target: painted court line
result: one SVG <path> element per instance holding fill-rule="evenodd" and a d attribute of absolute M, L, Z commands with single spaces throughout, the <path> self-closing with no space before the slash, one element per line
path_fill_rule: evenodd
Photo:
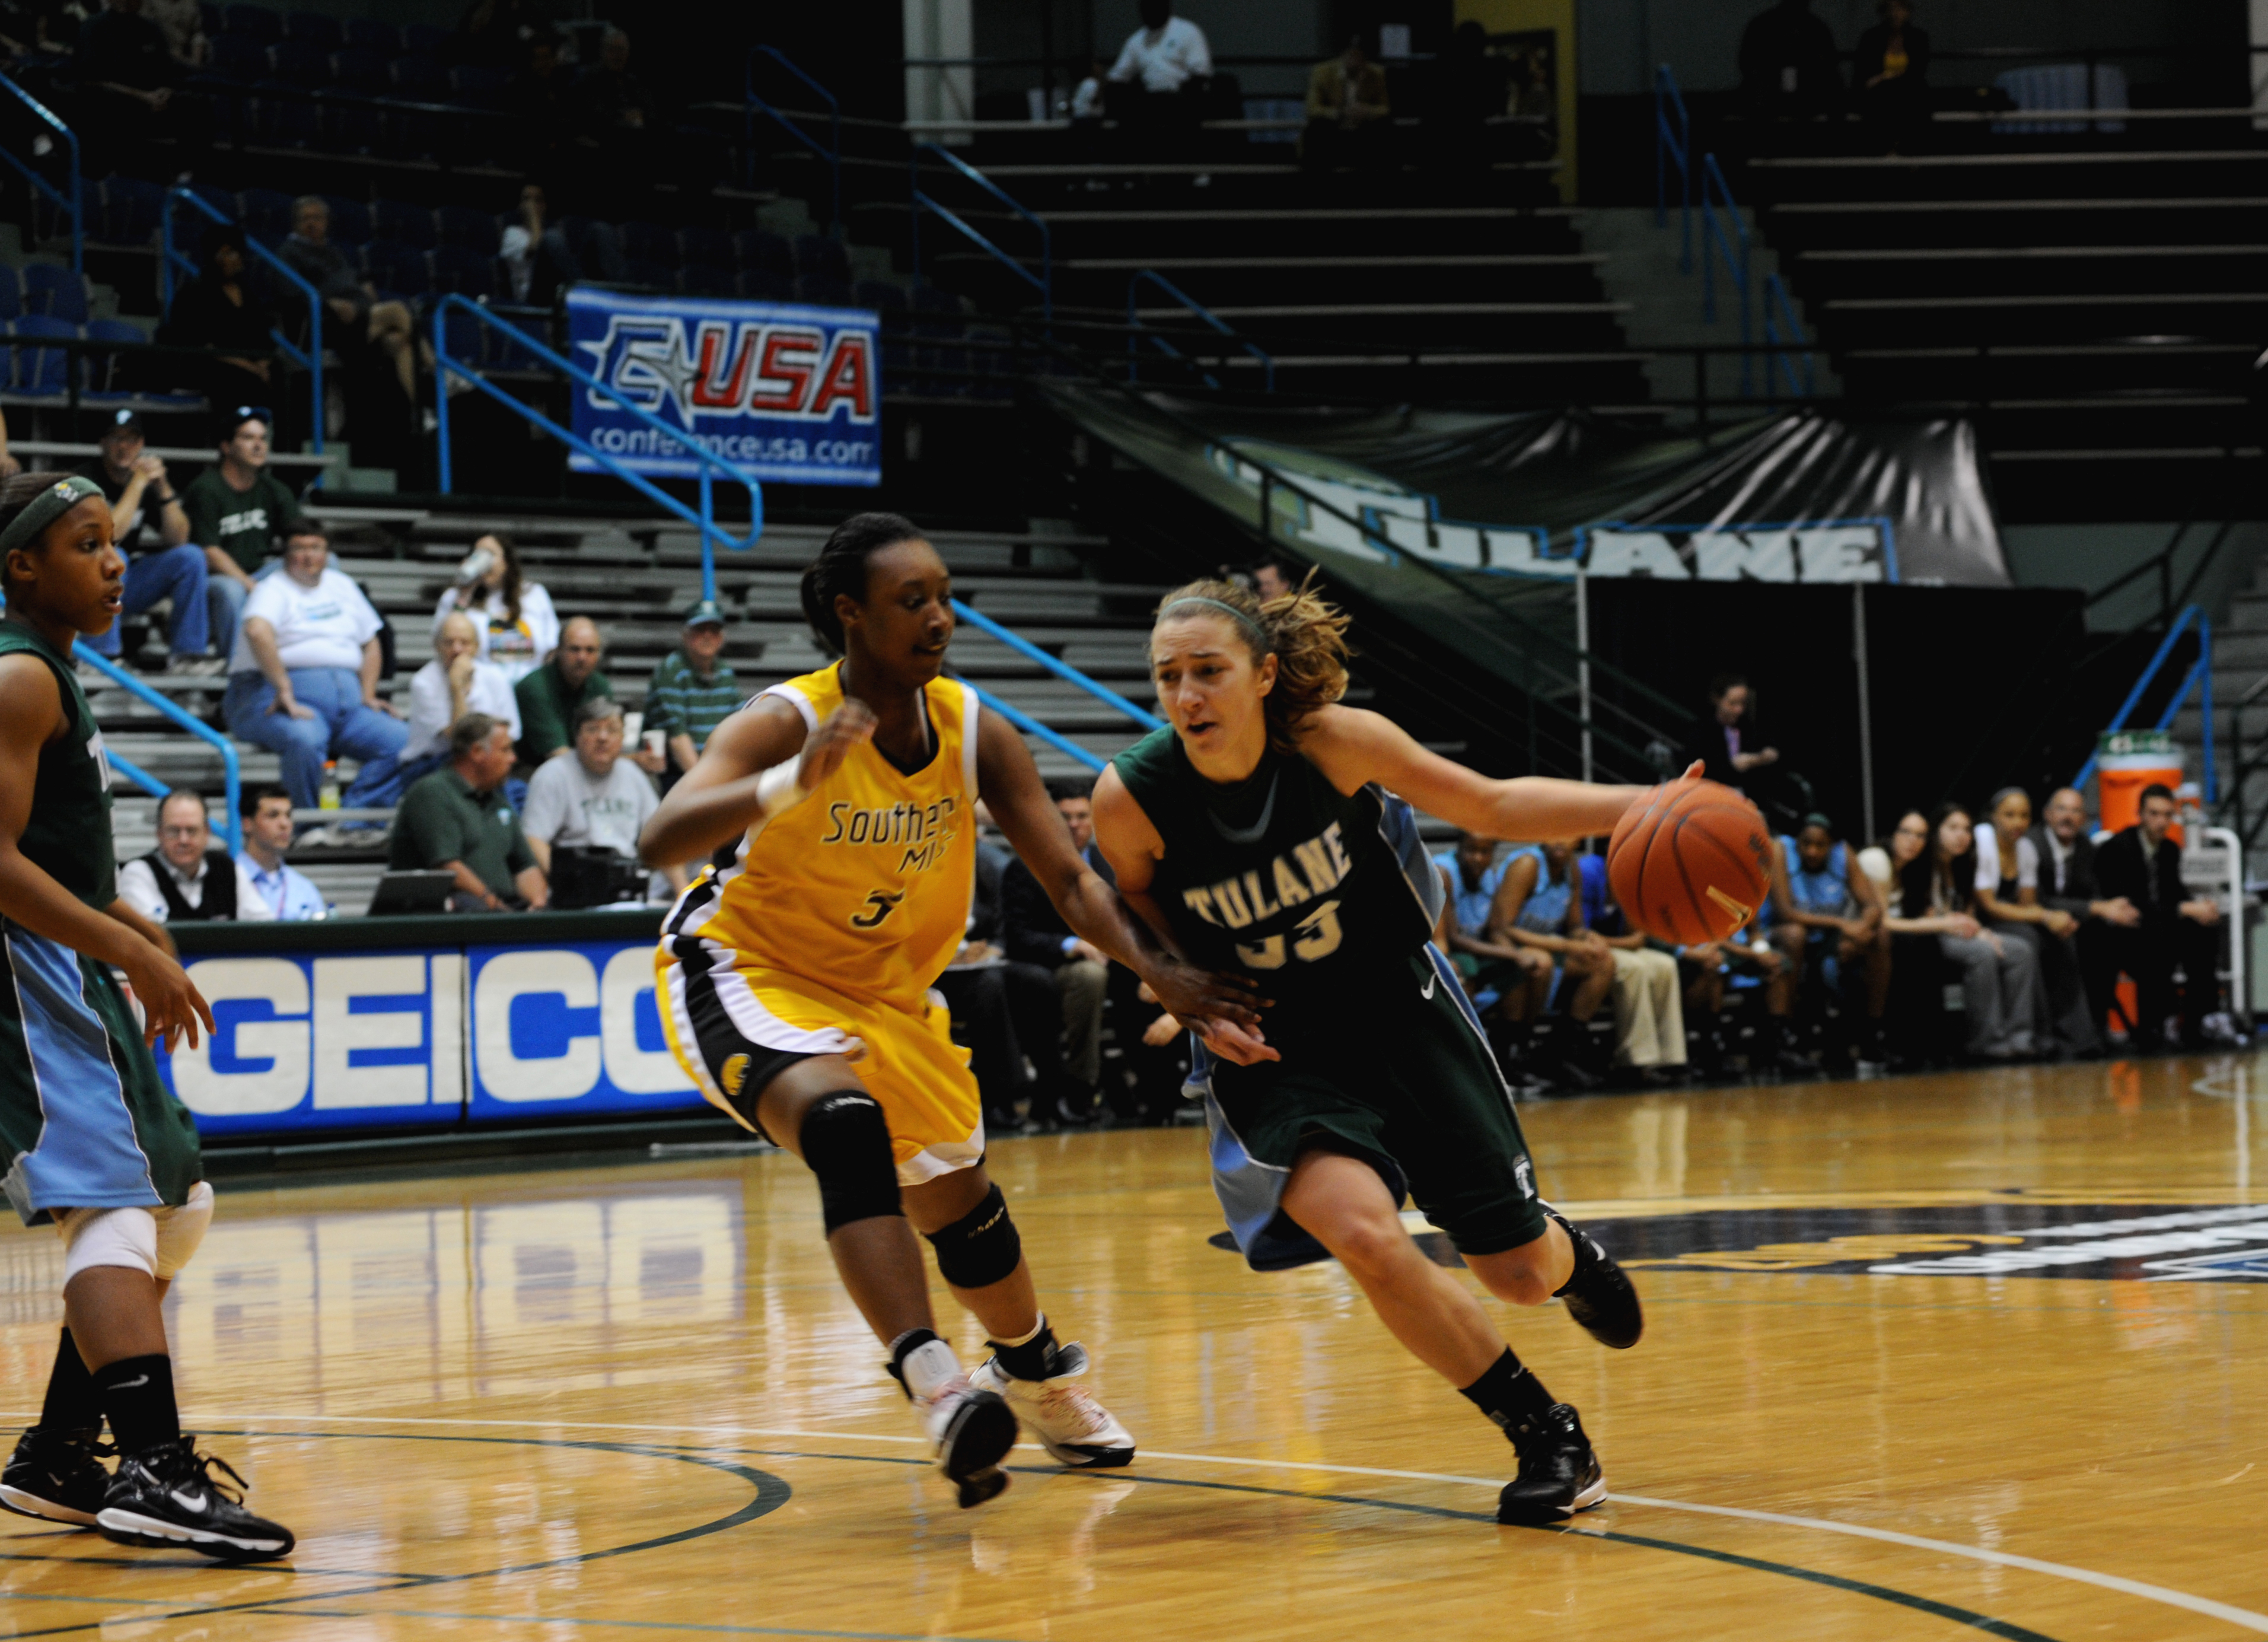
<path fill-rule="evenodd" d="M 2174 1589 L 2094 1570 L 1830 1519 L 1678 1501 L 1653 1496 L 1615 1492 L 1613 1503 L 1798 1528 L 1881 1542 L 2078 1582 L 2211 1617 L 2268 1636 L 2268 1615 Z M 813 1438 L 828 1440 L 919 1444 L 921 1438 L 773 1428 L 708 1427 L 649 1424 L 271 1413 L 228 1417 L 239 1421 L 287 1421 L 631 1432 L 713 1439 L 748 1436 Z M 1145 1457 L 1189 1463 L 1396 1478 L 1499 1489 L 1503 1479 L 1350 1465 L 1192 1454 L 1144 1448 Z"/>

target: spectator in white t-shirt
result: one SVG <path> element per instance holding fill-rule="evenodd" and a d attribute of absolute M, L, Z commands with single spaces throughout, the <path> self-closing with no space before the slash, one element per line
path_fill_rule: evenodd
<path fill-rule="evenodd" d="M 479 631 L 472 617 L 459 610 L 445 617 L 435 632 L 435 658 L 420 668 L 411 680 L 408 739 L 402 750 L 398 783 L 402 787 L 449 762 L 448 731 L 468 711 L 481 711 L 507 725 L 516 741 L 520 732 L 517 699 L 509 679 L 499 666 L 479 657 Z"/>
<path fill-rule="evenodd" d="M 328 564 L 328 541 L 319 526 L 301 520 L 287 534 L 283 572 L 261 579 L 247 598 L 232 653 L 223 715 L 233 736 L 277 754 L 283 779 L 297 808 L 314 808 L 326 760 L 355 758 L 362 768 L 342 800 L 350 809 L 383 802 L 409 730 L 377 693 L 381 663 L 380 619 L 355 582 Z"/>
<path fill-rule="evenodd" d="M 530 778 L 522 821 L 530 848 L 549 879 L 554 873 L 554 850 L 562 847 L 594 847 L 608 850 L 632 862 L 637 858 L 637 837 L 659 803 L 652 778 L 622 755 L 624 721 L 620 703 L 605 696 L 585 700 L 575 711 L 573 755 L 545 760 Z M 671 866 L 664 873 L 672 890 L 682 890 L 687 879 L 683 866 Z"/>
<path fill-rule="evenodd" d="M 502 669 L 509 682 L 515 684 L 546 661 L 559 643 L 561 624 L 547 590 L 541 585 L 526 580 L 515 544 L 509 535 L 493 532 L 477 538 L 460 573 L 468 578 L 443 593 L 433 615 L 436 630 L 450 613 L 461 610 L 473 616 L 480 642 L 479 655 Z"/>
<path fill-rule="evenodd" d="M 1179 93 L 1190 80 L 1208 80 L 1214 72 L 1204 33 L 1194 22 L 1173 15 L 1172 0 L 1141 0 L 1139 10 L 1143 26 L 1130 34 L 1107 77 L 1120 84 L 1138 82 L 1148 93 L 1170 96 Z"/>

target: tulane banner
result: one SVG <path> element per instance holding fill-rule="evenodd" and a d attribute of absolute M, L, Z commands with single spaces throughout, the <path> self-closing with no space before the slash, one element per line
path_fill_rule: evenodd
<path fill-rule="evenodd" d="M 644 475 L 682 478 L 698 476 L 689 442 L 767 482 L 873 486 L 881 482 L 878 315 L 869 311 L 694 297 L 633 295 L 574 285 L 567 294 L 571 355 L 613 393 L 580 388 L 574 394 L 572 431 L 612 460 Z M 626 410 L 615 396 L 683 434 L 674 438 Z M 578 452 L 570 460 L 578 471 L 599 471 L 599 464 Z"/>

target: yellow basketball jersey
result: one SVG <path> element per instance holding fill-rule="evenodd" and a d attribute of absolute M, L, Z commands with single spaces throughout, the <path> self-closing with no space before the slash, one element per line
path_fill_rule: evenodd
<path fill-rule="evenodd" d="M 919 1012 L 925 990 L 952 959 L 965 934 L 975 883 L 977 700 L 956 681 L 939 677 L 924 690 L 934 755 L 920 770 L 902 774 L 870 742 L 854 747 L 836 773 L 794 807 L 748 830 L 730 865 L 711 869 L 685 896 L 671 930 L 736 949 L 740 967 L 806 976 L 836 991 Z M 772 687 L 760 694 L 786 700 L 814 730 L 843 702 L 838 665 Z"/>

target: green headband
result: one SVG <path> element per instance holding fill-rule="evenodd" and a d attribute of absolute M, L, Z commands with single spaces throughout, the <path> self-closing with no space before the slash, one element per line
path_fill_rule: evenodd
<path fill-rule="evenodd" d="M 1265 628 L 1249 614 L 1223 600 L 1203 595 L 1187 595 L 1170 601 L 1160 609 L 1157 619 L 1160 621 L 1167 619 L 1183 606 L 1200 605 L 1229 615 L 1256 639 L 1264 652 L 1272 649 L 1272 644 Z"/>
<path fill-rule="evenodd" d="M 0 533 L 0 556 L 34 540 L 47 526 L 84 500 L 102 497 L 102 489 L 90 478 L 70 475 L 38 493 Z"/>

